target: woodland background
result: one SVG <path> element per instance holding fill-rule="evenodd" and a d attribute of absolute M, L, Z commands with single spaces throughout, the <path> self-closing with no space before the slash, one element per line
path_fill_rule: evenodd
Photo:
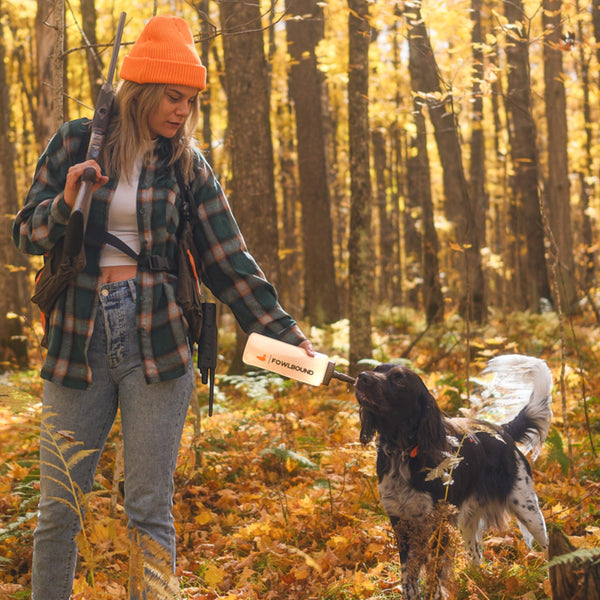
<path fill-rule="evenodd" d="M 283 304 L 321 349 L 353 373 L 380 360 L 405 360 L 420 370 L 448 413 L 467 405 L 486 358 L 500 352 L 522 352 L 546 358 L 556 377 L 555 428 L 535 471 L 545 517 L 585 550 L 599 546 L 597 441 L 598 377 L 597 239 L 598 233 L 600 2 L 454 0 L 450 1 L 278 0 L 255 2 L 217 1 L 134 3 L 0 0 L 0 182 L 1 186 L 0 357 L 4 373 L 1 393 L 0 466 L 0 596 L 26 598 L 36 495 L 36 430 L 41 386 L 36 373 L 42 358 L 39 317 L 30 303 L 32 277 L 40 261 L 19 255 L 10 239 L 10 225 L 28 187 L 37 157 L 62 121 L 91 114 L 106 69 L 120 11 L 128 12 L 121 57 L 153 13 L 169 11 L 187 18 L 209 76 L 198 139 L 230 199 L 250 249 L 277 288 Z M 357 446 L 357 410 L 351 393 L 339 384 L 313 390 L 271 377 L 238 375 L 244 338 L 223 308 L 220 317 L 219 409 L 212 419 L 203 419 L 206 390 L 200 385 L 190 415 L 178 470 L 177 520 L 180 524 L 182 587 L 193 598 L 398 598 L 399 569 L 388 526 L 378 504 L 372 450 Z M 94 552 L 87 555 L 77 580 L 79 598 L 123 596 L 123 525 L 118 503 L 119 445 L 117 428 L 104 459 L 96 494 L 90 498 L 89 536 Z M 542 553 L 527 550 L 513 532 L 502 532 L 486 540 L 486 565 L 471 571 L 457 553 L 456 595 L 465 598 L 546 598 L 551 590 Z"/>

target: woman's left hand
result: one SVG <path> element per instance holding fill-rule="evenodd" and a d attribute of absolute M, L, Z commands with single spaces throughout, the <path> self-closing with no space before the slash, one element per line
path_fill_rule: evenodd
<path fill-rule="evenodd" d="M 304 349 L 307 355 L 313 357 L 315 356 L 315 351 L 313 347 L 311 342 L 307 339 L 305 339 L 299 346 Z"/>

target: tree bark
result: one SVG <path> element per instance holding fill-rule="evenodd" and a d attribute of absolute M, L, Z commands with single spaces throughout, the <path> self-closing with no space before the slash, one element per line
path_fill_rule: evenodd
<path fill-rule="evenodd" d="M 586 560 L 578 558 L 550 567 L 549 572 L 553 600 L 600 600 L 600 550 L 594 558 L 590 557 Z M 549 534 L 549 546 L 548 551 L 549 559 L 569 554 L 575 551 L 576 549 L 565 534 L 556 527 L 551 527 Z"/>
<path fill-rule="evenodd" d="M 302 222 L 304 266 L 304 297 L 305 313 L 312 324 L 319 326 L 339 320 L 339 309 L 334 267 L 331 210 L 328 176 L 328 167 L 322 105 L 323 78 L 318 68 L 315 49 L 323 34 L 323 13 L 315 0 L 287 0 L 286 5 L 290 16 L 298 17 L 287 20 L 286 26 L 289 52 L 291 60 L 289 87 L 296 117 L 296 127 L 300 200 L 302 208 Z"/>
<path fill-rule="evenodd" d="M 403 92 L 401 82 L 397 80 L 395 86 L 395 96 L 394 101 L 397 115 L 390 129 L 392 155 L 390 163 L 391 175 L 391 211 L 390 234 L 392 238 L 393 252 L 391 256 L 391 278 L 390 301 L 393 306 L 401 305 L 404 300 L 404 286 L 402 274 L 405 262 L 401 233 L 404 225 L 400 208 L 401 198 L 406 202 L 408 196 L 407 189 L 407 134 L 403 125 L 398 116 L 402 114 Z M 397 2 L 394 10 L 396 18 L 393 23 L 392 36 L 392 60 L 395 73 L 401 73 L 401 47 L 403 43 L 403 36 L 400 25 L 401 11 Z"/>
<path fill-rule="evenodd" d="M 267 81 L 267 68 L 264 50 L 259 3 L 248 3 L 229 0 L 219 3 L 223 42 L 228 118 L 227 144 L 230 150 L 232 175 L 229 196 L 249 249 L 271 282 L 276 286 L 279 282 L 277 213 L 274 184 L 274 164 L 270 120 L 270 106 Z M 230 372 L 238 372 L 242 369 L 241 354 L 246 340 L 238 327 L 236 354 Z"/>
<path fill-rule="evenodd" d="M 301 243 L 299 239 L 301 232 L 298 216 L 299 197 L 296 164 L 296 152 L 292 122 L 293 118 L 291 105 L 286 103 L 277 107 L 275 117 L 280 137 L 277 159 L 279 163 L 279 187 L 281 191 L 281 206 L 280 219 L 282 234 L 280 255 L 281 259 L 281 283 L 279 291 L 282 298 L 292 311 L 300 313 L 302 309 L 303 287 L 303 279 L 301 269 Z"/>
<path fill-rule="evenodd" d="M 378 217 L 379 233 L 377 237 L 379 245 L 378 258 L 378 299 L 380 303 L 385 302 L 389 303 L 392 295 L 392 280 L 394 264 L 394 235 L 392 211 L 388 207 L 388 189 L 390 189 L 388 178 L 389 169 L 388 158 L 389 153 L 386 146 L 386 140 L 383 130 L 380 128 L 373 131 L 371 137 L 372 142 L 374 167 L 376 182 L 376 199 L 375 203 Z"/>
<path fill-rule="evenodd" d="M 543 29 L 546 34 L 543 46 L 546 114 L 548 142 L 548 184 L 546 192 L 549 225 L 552 239 L 551 252 L 557 264 L 555 274 L 558 278 L 557 285 L 562 310 L 570 314 L 576 307 L 576 292 L 573 249 L 573 239 L 571 225 L 569 170 L 567 150 L 568 146 L 568 139 L 566 113 L 566 97 L 563 79 L 563 65 L 560 44 L 562 35 L 561 14 L 562 0 L 544 0 L 542 15 Z"/>
<path fill-rule="evenodd" d="M 470 201 L 473 209 L 473 235 L 478 252 L 486 246 L 486 216 L 489 206 L 485 185 L 485 148 L 483 104 L 483 96 L 481 86 L 484 76 L 484 61 L 482 27 L 482 16 L 483 4 L 482 0 L 472 0 L 471 8 L 473 61 L 472 90 L 472 131 L 470 147 L 469 192 Z M 473 293 L 473 302 L 477 302 L 472 311 L 476 316 L 476 320 L 484 321 L 487 310 L 487 283 L 480 264 L 481 274 L 472 282 L 480 287 L 479 293 Z"/>
<path fill-rule="evenodd" d="M 355 374 L 358 370 L 357 362 L 361 359 L 370 358 L 372 353 L 371 336 L 371 321 L 373 256 L 371 242 L 371 193 L 369 147 L 368 97 L 369 91 L 368 81 L 369 69 L 368 53 L 370 38 L 368 7 L 368 0 L 348 0 L 349 14 L 349 28 L 348 105 L 351 203 L 350 216 L 349 251 L 349 301 L 350 323 L 350 371 Z"/>
<path fill-rule="evenodd" d="M 413 151 L 408 165 L 409 177 L 409 183 L 408 187 L 415 199 L 410 203 L 413 207 L 412 212 L 418 203 L 422 225 L 422 229 L 419 234 L 413 226 L 413 238 L 419 242 L 420 248 L 418 259 L 421 266 L 423 284 L 417 288 L 422 290 L 422 303 L 428 324 L 443 322 L 444 314 L 444 303 L 440 278 L 438 257 L 439 243 L 434 221 L 434 210 L 431 192 L 431 186 L 430 167 L 427 146 L 427 136 L 425 118 L 422 113 L 422 106 L 415 101 L 414 117 L 416 126 L 416 133 L 413 143 Z M 415 218 L 411 215 L 407 215 L 408 222 L 412 222 Z"/>
<path fill-rule="evenodd" d="M 67 60 L 65 52 L 66 44 L 65 9 L 65 4 L 64 0 L 55 0 L 53 10 L 56 33 L 52 55 L 52 93 L 53 97 L 52 104 L 52 112 L 54 120 L 52 133 L 60 127 L 68 118 L 68 112 L 67 95 L 65 92 L 67 85 L 66 72 Z"/>
<path fill-rule="evenodd" d="M 200 54 L 202 62 L 207 70 L 207 86 L 201 94 L 200 98 L 202 115 L 202 150 L 205 158 L 212 167 L 213 165 L 212 140 L 211 114 L 212 102 L 212 87 L 210 63 L 210 58 L 212 39 L 215 34 L 215 26 L 210 20 L 210 0 L 198 0 L 194 5 L 201 21 L 200 32 Z"/>
<path fill-rule="evenodd" d="M 36 25 L 35 29 L 36 35 L 37 87 L 37 112 L 35 126 L 35 133 L 40 155 L 57 129 L 54 117 L 53 69 L 58 63 L 53 56 L 57 50 L 58 23 L 55 23 L 56 27 L 52 27 L 53 12 L 56 0 L 37 0 Z"/>
<path fill-rule="evenodd" d="M 594 248 L 592 220 L 589 213 L 590 205 L 596 188 L 593 173 L 593 158 L 592 153 L 593 139 L 592 130 L 594 126 L 592 117 L 591 100 L 590 62 L 591 54 L 586 44 L 579 43 L 578 48 L 583 98 L 582 99 L 582 107 L 585 129 L 584 156 L 581 160 L 581 168 L 579 172 L 580 190 L 581 200 L 580 198 L 579 217 L 581 221 L 581 237 L 580 242 L 582 249 L 579 261 L 579 279 L 584 290 L 589 291 L 596 281 L 596 260 Z M 578 33 L 578 40 L 584 40 L 584 28 L 582 23 L 579 19 L 577 23 Z M 596 31 L 596 47 L 600 39 L 600 31 Z M 578 13 L 580 13 L 579 0 L 576 0 L 575 6 Z M 596 6 L 594 13 L 598 12 Z"/>
<path fill-rule="evenodd" d="M 522 309 L 529 309 L 536 312 L 540 310 L 542 299 L 551 299 L 551 293 L 545 257 L 543 222 L 540 207 L 538 161 L 536 142 L 536 128 L 532 113 L 531 84 L 529 66 L 527 32 L 525 24 L 521 22 L 524 12 L 521 0 L 504 3 L 506 17 L 512 26 L 507 32 L 509 37 L 506 49 L 508 64 L 508 79 L 507 104 L 511 119 L 511 155 L 514 172 L 513 185 L 515 201 L 514 207 L 518 221 L 516 232 L 520 240 L 524 240 L 526 251 L 526 269 L 521 278 L 524 284 L 526 304 Z"/>
<path fill-rule="evenodd" d="M 27 339 L 24 329 L 24 314 L 14 314 L 29 305 L 28 300 L 25 257 L 14 246 L 11 233 L 12 217 L 18 211 L 18 199 L 15 172 L 15 149 L 10 136 L 11 107 L 9 96 L 9 87 L 6 76 L 3 16 L 3 2 L 0 0 L 0 188 L 4 191 L 0 196 L 0 247 L 2 269 L 0 271 L 0 287 L 3 291 L 0 295 L 0 371 L 11 367 L 28 368 Z"/>
<path fill-rule="evenodd" d="M 94 103 L 98 97 L 104 78 L 104 70 L 102 61 L 97 48 L 96 21 L 96 13 L 95 0 L 81 0 L 82 29 L 84 33 L 84 37 L 83 42 L 86 47 L 86 55 L 88 71 L 88 76 L 90 84 L 91 99 Z"/>

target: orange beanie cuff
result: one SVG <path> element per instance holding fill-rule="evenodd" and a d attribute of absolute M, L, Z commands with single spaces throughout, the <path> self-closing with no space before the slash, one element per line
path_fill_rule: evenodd
<path fill-rule="evenodd" d="M 192 33 L 188 23 L 179 17 L 167 15 L 159 15 L 150 19 L 132 48 L 130 53 L 124 58 L 120 74 L 120 78 L 142 84 L 149 83 L 180 85 L 197 88 L 201 91 L 206 87 L 206 70 L 202 63 L 195 47 Z"/>

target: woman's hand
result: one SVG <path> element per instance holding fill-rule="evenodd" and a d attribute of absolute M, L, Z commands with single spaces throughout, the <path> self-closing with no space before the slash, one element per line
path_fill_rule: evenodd
<path fill-rule="evenodd" d="M 96 180 L 93 191 L 96 191 L 100 187 L 108 182 L 109 178 L 106 176 L 102 175 L 101 169 L 97 162 L 93 160 L 89 160 L 84 162 L 76 164 L 70 167 L 68 171 L 64 191 L 64 199 L 66 204 L 71 208 L 74 206 L 81 183 L 81 177 L 85 169 L 91 167 L 96 171 Z"/>
<path fill-rule="evenodd" d="M 306 339 L 298 346 L 302 348 L 303 348 L 308 356 L 314 357 L 315 355 L 315 351 L 313 347 L 311 342 L 307 339 Z"/>

